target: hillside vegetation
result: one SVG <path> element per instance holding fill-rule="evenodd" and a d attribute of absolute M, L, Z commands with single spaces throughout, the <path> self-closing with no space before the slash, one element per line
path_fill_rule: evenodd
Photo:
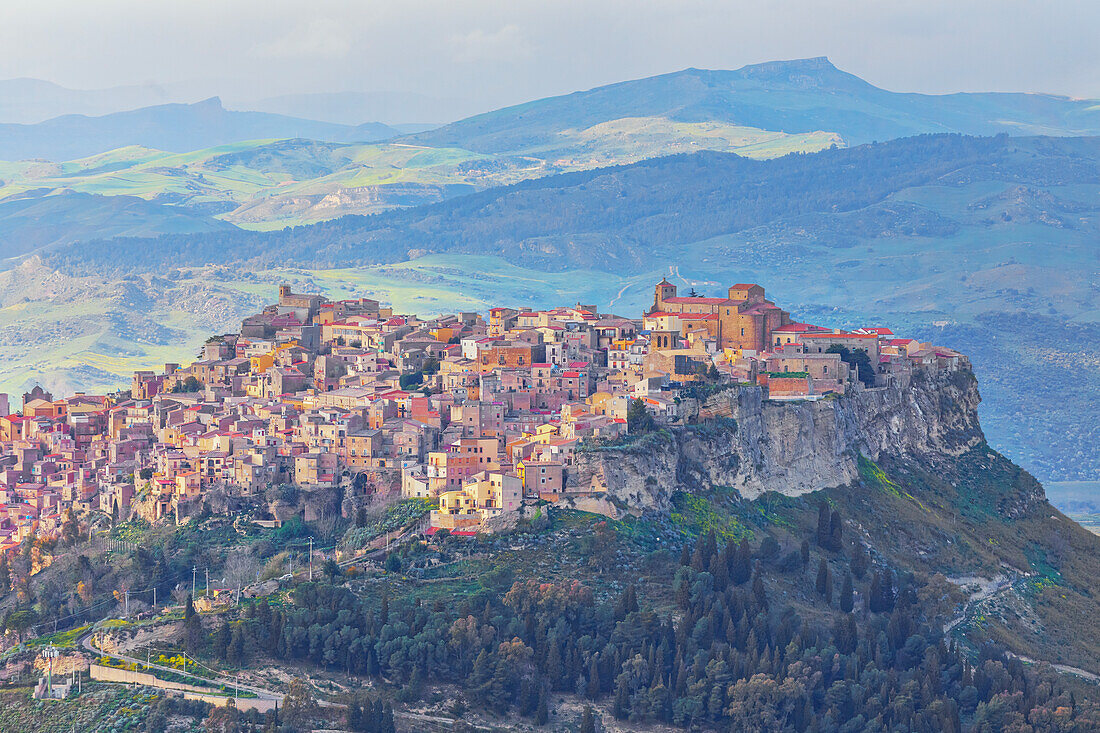
<path fill-rule="evenodd" d="M 0 161 L 0 205 L 28 198 L 48 198 L 55 211 L 55 227 L 64 228 L 69 241 L 170 232 L 160 221 L 168 217 L 213 217 L 248 229 L 271 229 L 431 203 L 479 190 L 558 173 L 628 163 L 671 153 L 712 150 L 756 158 L 773 158 L 792 152 L 815 152 L 840 142 L 834 134 L 816 133 L 794 135 L 716 123 L 675 123 L 661 119 L 624 119 L 581 130 L 563 131 L 561 139 L 567 149 L 533 149 L 505 155 L 483 154 L 455 147 L 434 148 L 400 143 L 340 143 L 306 139 L 250 140 L 185 152 L 170 152 L 134 145 L 83 158 L 58 163 L 40 160 Z M 119 204 L 110 197 L 139 197 L 150 202 L 144 228 L 126 233 L 88 215 L 85 207 L 68 197 L 74 192 L 95 195 L 101 208 Z M 42 237 L 14 230 L 10 240 L 21 253 L 40 249 Z"/>
<path fill-rule="evenodd" d="M 541 506 L 507 536 L 445 537 L 397 546 L 384 562 L 326 563 L 311 583 L 300 576 L 245 602 L 198 615 L 177 609 L 159 620 L 113 621 L 100 625 L 136 656 L 198 657 L 211 671 L 290 694 L 280 718 L 294 729 L 379 730 L 361 721 L 362 707 L 392 709 L 397 731 L 464 724 L 575 730 L 589 714 L 611 731 L 699 729 L 810 731 L 1088 731 L 1100 724 L 1096 684 L 1054 669 L 1051 663 L 1092 668 L 1100 661 L 1096 629 L 1078 622 L 1095 614 L 1096 547 L 1100 539 L 1067 522 L 1046 503 L 1035 480 L 983 445 L 958 457 L 884 457 L 881 467 L 864 460 L 858 483 L 794 498 L 768 494 L 751 503 L 721 485 L 696 485 L 677 493 L 672 510 L 614 519 Z M 28 546 L 11 564 L 14 592 L 0 595 L 6 626 L 28 638 L 39 619 L 62 615 L 70 625 L 120 614 L 111 588 L 130 586 L 136 609 L 152 585 L 185 598 L 193 563 L 212 567 L 212 577 L 279 574 L 308 534 L 329 537 L 356 531 L 347 519 L 323 528 L 293 520 L 279 530 L 238 529 L 216 518 L 176 528 L 126 522 L 110 534 L 139 544 L 110 554 L 74 526 L 59 545 Z M 118 706 L 93 687 L 95 701 L 81 717 L 101 726 L 117 720 Z M 151 721 L 166 705 L 150 699 L 128 708 L 130 726 Z M 30 558 L 48 554 L 59 558 L 29 583 Z M 971 586 L 1003 577 L 1011 579 L 983 601 Z M 8 721 L 32 714 L 20 703 L 5 708 Z M 213 712 L 175 709 L 177 715 L 215 720 Z"/>

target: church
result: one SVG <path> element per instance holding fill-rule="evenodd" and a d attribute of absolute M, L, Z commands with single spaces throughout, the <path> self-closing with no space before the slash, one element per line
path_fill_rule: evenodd
<path fill-rule="evenodd" d="M 678 296 L 676 286 L 663 279 L 656 286 L 653 306 L 646 314 L 647 322 L 666 324 L 664 328 L 652 329 L 651 341 L 655 349 L 677 348 L 678 339 L 691 331 L 703 330 L 724 349 L 766 351 L 773 342 L 772 332 L 792 322 L 789 314 L 765 298 L 764 288 L 756 284 L 739 283 L 729 287 L 726 297 Z M 679 321 L 678 333 L 666 326 Z"/>

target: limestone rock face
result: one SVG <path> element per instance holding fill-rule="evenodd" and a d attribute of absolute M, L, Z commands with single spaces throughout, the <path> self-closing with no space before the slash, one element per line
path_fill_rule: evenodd
<path fill-rule="evenodd" d="M 568 475 L 568 488 L 575 491 L 603 491 L 603 504 L 634 512 L 667 507 L 672 492 L 714 486 L 733 487 L 749 500 L 771 490 L 791 497 L 857 481 L 859 454 L 876 461 L 879 456 L 956 456 L 984 442 L 977 414 L 979 398 L 976 380 L 968 369 L 950 371 L 920 370 L 907 380 L 894 379 L 886 387 L 856 390 L 844 396 L 820 400 L 784 402 L 766 400 L 760 386 L 734 386 L 701 402 L 689 400 L 682 405 L 688 425 L 644 436 L 620 448 L 581 449 Z"/>

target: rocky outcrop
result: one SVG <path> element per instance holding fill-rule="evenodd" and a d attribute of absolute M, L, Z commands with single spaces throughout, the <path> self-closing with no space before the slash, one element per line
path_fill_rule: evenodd
<path fill-rule="evenodd" d="M 792 497 L 857 481 L 859 454 L 875 460 L 882 454 L 897 456 L 959 455 L 984 441 L 976 412 L 980 399 L 975 378 L 967 367 L 953 371 L 919 370 L 909 380 L 892 379 L 886 387 L 857 390 L 849 394 L 815 401 L 770 401 L 758 386 L 733 386 L 700 402 L 689 400 L 682 405 L 687 425 L 640 437 L 621 446 L 581 448 L 568 476 L 569 490 L 600 492 L 604 503 L 631 512 L 665 508 L 673 492 L 712 486 L 731 487 L 749 500 L 771 490 Z"/>

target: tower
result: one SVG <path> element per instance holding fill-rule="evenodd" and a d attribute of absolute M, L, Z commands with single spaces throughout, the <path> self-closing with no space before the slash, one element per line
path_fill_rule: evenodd
<path fill-rule="evenodd" d="M 670 298 L 676 297 L 677 293 L 677 287 L 670 283 L 664 278 L 655 286 L 655 297 L 653 311 L 659 311 L 664 309 L 664 302 Z"/>

